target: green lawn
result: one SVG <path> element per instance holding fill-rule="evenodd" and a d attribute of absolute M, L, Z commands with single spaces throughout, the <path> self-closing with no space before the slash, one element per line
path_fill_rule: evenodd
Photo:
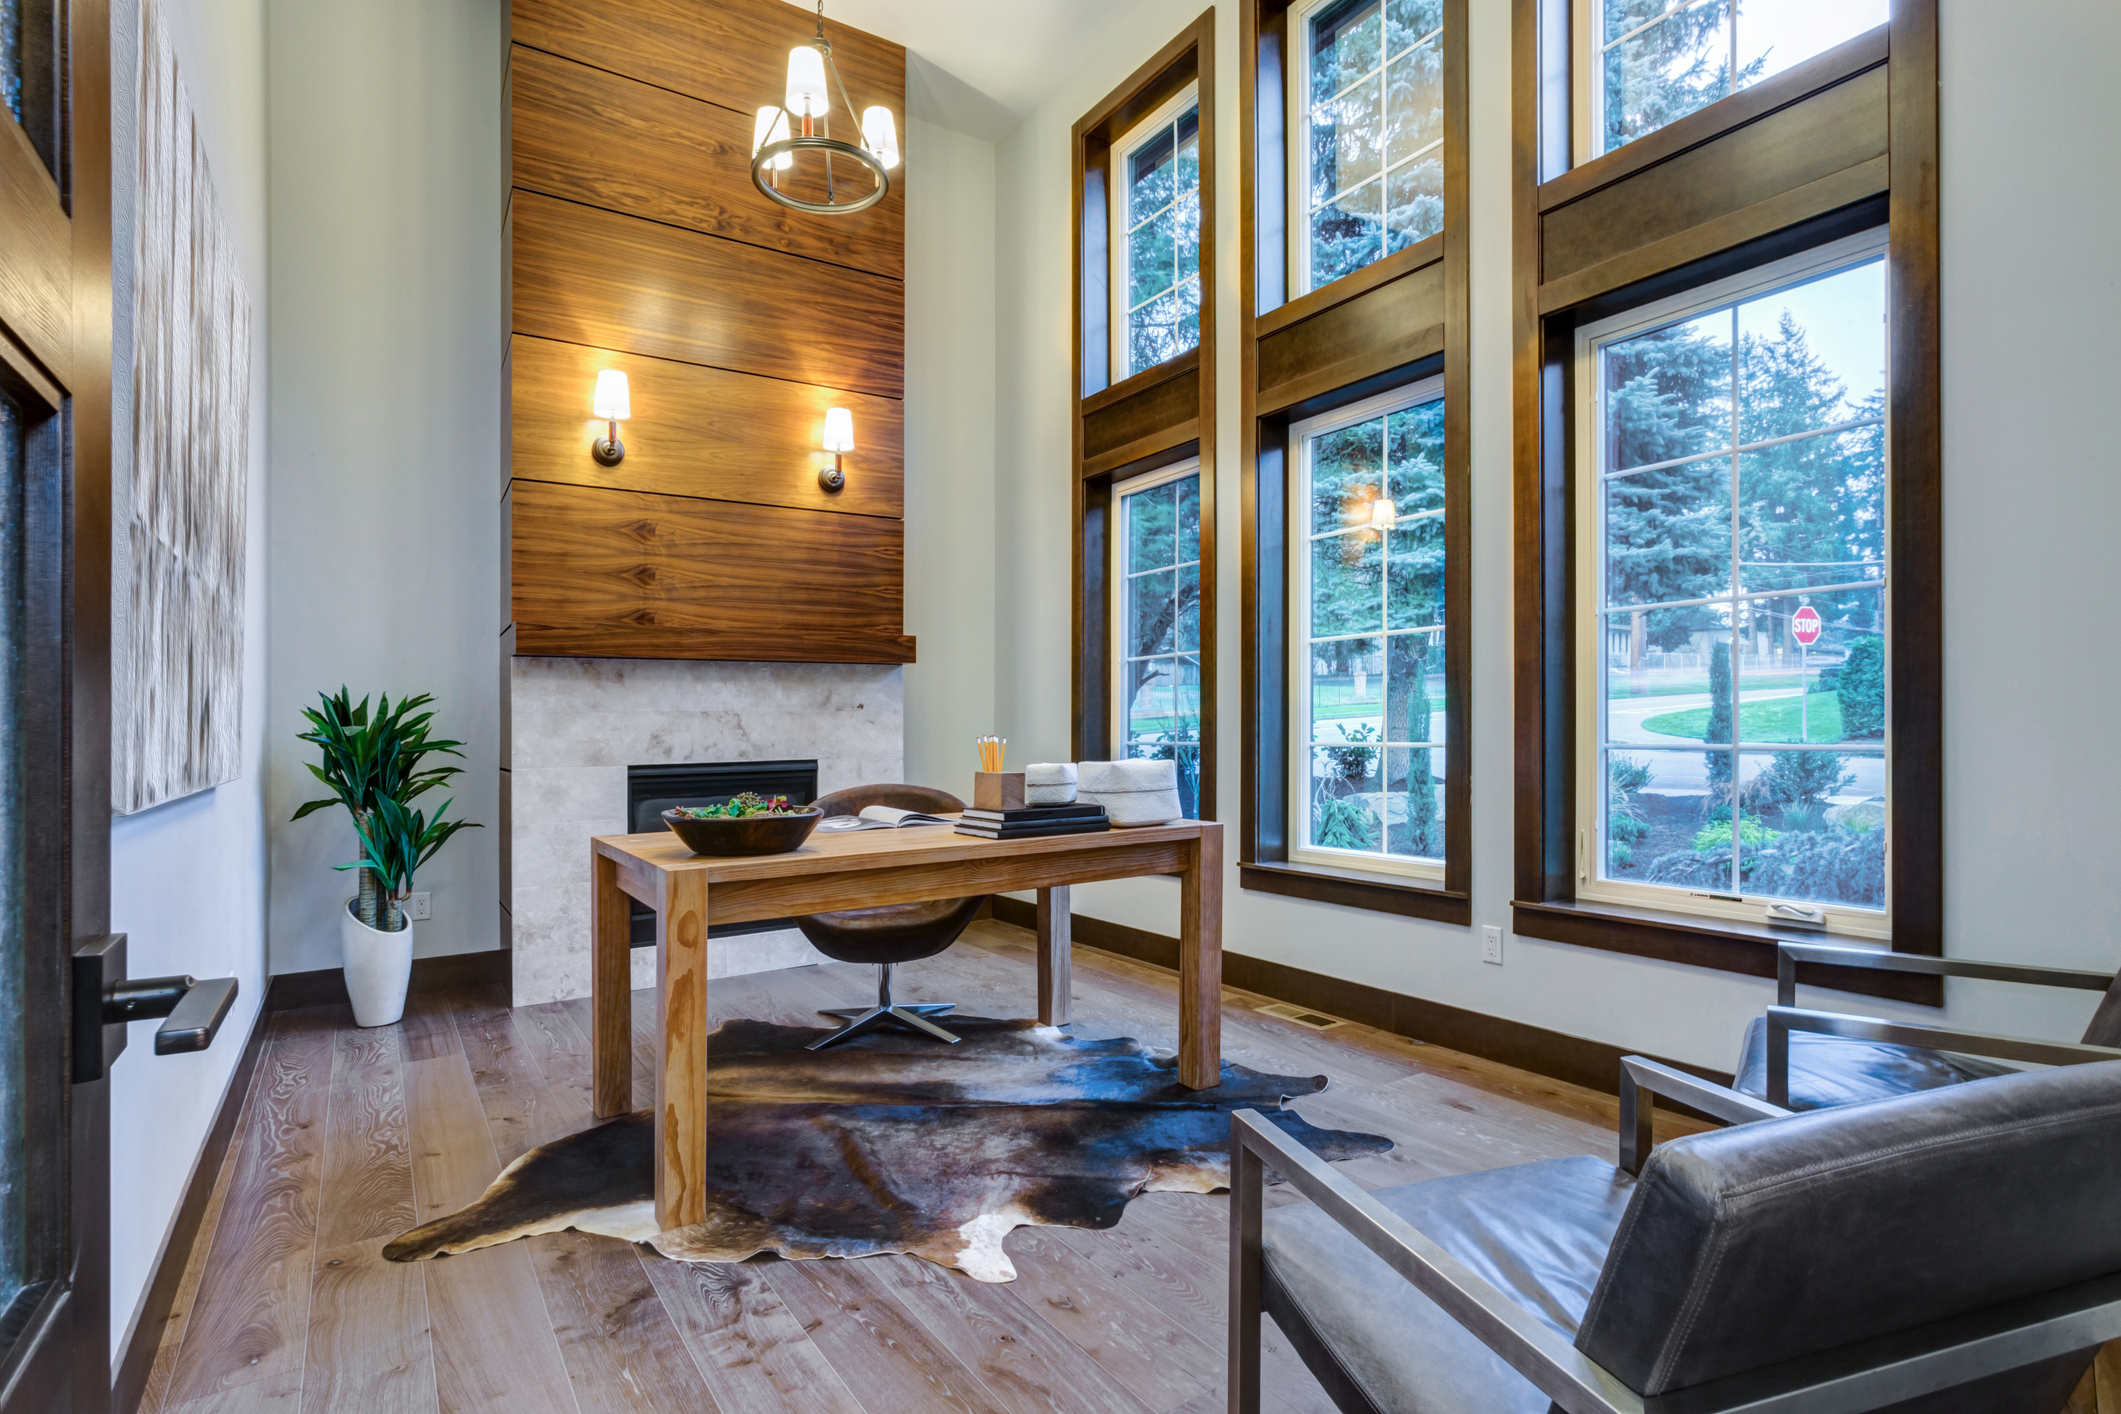
<path fill-rule="evenodd" d="M 1746 743 L 1792 743 L 1800 741 L 1800 700 L 1792 697 L 1742 704 L 1742 740 Z M 1841 710 L 1837 692 L 1812 692 L 1809 701 L 1809 741 L 1813 743 L 1834 743 L 1842 740 Z M 1711 708 L 1704 707 L 1652 717 L 1643 723 L 1646 730 L 1660 734 L 1693 740 L 1705 739 Z"/>
<path fill-rule="evenodd" d="M 1375 717 L 1382 715 L 1384 703 L 1373 698 L 1366 701 L 1315 703 L 1313 711 L 1314 720 L 1336 720 L 1348 718 Z M 1429 700 L 1432 713 L 1440 714 L 1445 708 L 1445 698 L 1441 695 L 1432 695 Z"/>

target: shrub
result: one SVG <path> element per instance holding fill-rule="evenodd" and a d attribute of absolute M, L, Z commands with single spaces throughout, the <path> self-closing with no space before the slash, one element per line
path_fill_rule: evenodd
<path fill-rule="evenodd" d="M 1885 657 L 1883 640 L 1874 636 L 1854 641 L 1837 677 L 1836 688 L 1839 699 L 1844 733 L 1851 739 L 1883 737 L 1885 729 Z"/>
<path fill-rule="evenodd" d="M 1747 891 L 1801 900 L 1873 907 L 1883 907 L 1885 892 L 1885 842 L 1883 830 L 1837 830 L 1785 834 L 1758 856 L 1747 878 Z"/>
<path fill-rule="evenodd" d="M 1761 777 L 1761 789 L 1768 800 L 1786 807 L 1814 807 L 1823 796 L 1843 790 L 1854 784 L 1854 773 L 1844 774 L 1845 757 L 1828 752 L 1785 751 L 1776 753 L 1768 769 Z"/>
<path fill-rule="evenodd" d="M 1728 746 L 1733 740 L 1733 719 L 1731 647 L 1727 637 L 1713 643 L 1709 671 L 1711 706 L 1704 739 L 1711 744 Z M 1732 782 L 1733 763 L 1729 752 L 1712 750 L 1705 755 L 1711 800 L 1727 795 Z"/>
<path fill-rule="evenodd" d="M 1377 848 L 1377 820 L 1375 815 L 1361 800 L 1349 798 L 1331 798 L 1321 802 L 1315 822 L 1316 842 L 1323 847 L 1359 850 L 1373 850 Z"/>
<path fill-rule="evenodd" d="M 1732 825 L 1727 817 L 1708 825 L 1693 838 L 1691 845 L 1696 854 L 1721 850 L 1727 857 L 1732 842 Z M 1749 863 L 1752 853 L 1778 838 L 1776 833 L 1767 831 L 1758 816 L 1744 816 L 1738 828 L 1739 841 L 1747 857 L 1741 864 Z"/>

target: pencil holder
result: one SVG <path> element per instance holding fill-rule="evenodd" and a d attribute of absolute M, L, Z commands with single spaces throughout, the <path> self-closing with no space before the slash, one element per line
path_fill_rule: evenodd
<path fill-rule="evenodd" d="M 1010 810 L 1023 808 L 1025 804 L 1025 772 L 988 772 L 982 771 L 974 774 L 973 808 L 983 810 Z"/>

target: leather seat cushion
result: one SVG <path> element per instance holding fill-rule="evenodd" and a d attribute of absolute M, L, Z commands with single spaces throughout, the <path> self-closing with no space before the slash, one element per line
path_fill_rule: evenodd
<path fill-rule="evenodd" d="M 1546 1414 L 1550 1400 L 1373 1253 L 1307 1202 L 1264 1214 L 1263 1259 L 1270 1274 L 1354 1382 L 1380 1411 L 1403 1414 Z M 1632 1178 L 1605 1160 L 1577 1156 L 1440 1179 L 1378 1192 L 1371 1195 L 1564 1337 L 1573 1340 L 1634 1187 Z"/>
<path fill-rule="evenodd" d="M 1790 1034 L 1790 1109 L 1813 1110 L 1890 1098 L 2015 1072 L 2015 1068 L 1995 1061 L 1927 1049 L 1798 1031 Z M 1757 1017 L 1749 1024 L 1743 1040 L 1734 1086 L 1740 1093 L 1767 1098 L 1766 1017 Z"/>
<path fill-rule="evenodd" d="M 796 919 L 798 927 L 817 950 L 838 961 L 862 964 L 911 962 L 938 954 L 952 945 L 977 914 L 985 896 L 937 900 L 809 915 Z"/>

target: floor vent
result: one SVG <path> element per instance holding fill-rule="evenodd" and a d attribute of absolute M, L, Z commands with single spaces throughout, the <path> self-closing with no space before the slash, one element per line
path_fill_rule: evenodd
<path fill-rule="evenodd" d="M 1328 1030 L 1347 1023 L 1343 1019 L 1308 1010 L 1291 1004 L 1278 1003 L 1255 1008 L 1260 1012 L 1316 1030 Z"/>

